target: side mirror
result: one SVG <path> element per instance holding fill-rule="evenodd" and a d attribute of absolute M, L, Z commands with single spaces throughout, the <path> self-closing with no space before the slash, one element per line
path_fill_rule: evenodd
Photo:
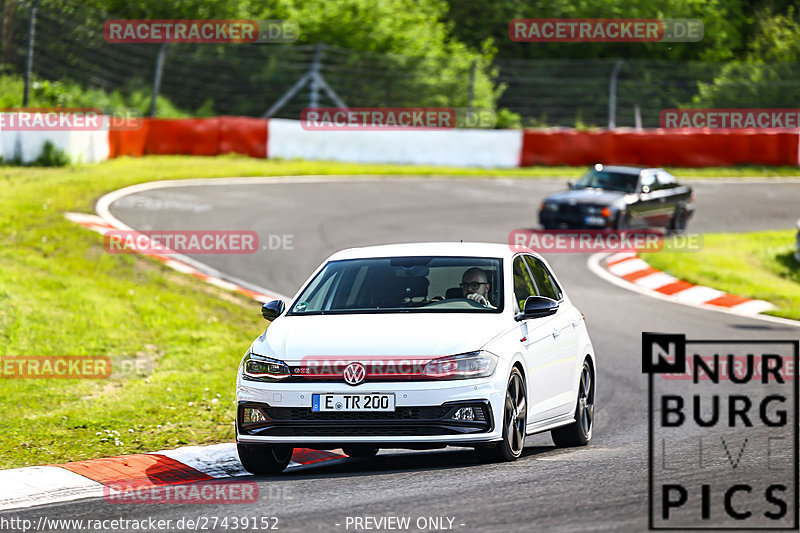
<path fill-rule="evenodd" d="M 576 184 L 576 180 L 572 179 L 569 179 L 567 183 L 568 189 L 574 189 Z"/>
<path fill-rule="evenodd" d="M 650 192 L 650 187 L 647 185 L 643 185 L 641 190 L 643 194 L 646 194 Z"/>
<path fill-rule="evenodd" d="M 261 310 L 262 312 L 262 316 L 267 320 L 271 321 L 281 315 L 285 309 L 285 302 L 282 300 L 276 300 L 264 303 Z"/>
<path fill-rule="evenodd" d="M 530 296 L 525 300 L 524 311 L 515 316 L 515 320 L 520 321 L 524 319 L 546 317 L 554 314 L 558 311 L 559 304 L 558 302 L 550 298 L 538 296 Z"/>

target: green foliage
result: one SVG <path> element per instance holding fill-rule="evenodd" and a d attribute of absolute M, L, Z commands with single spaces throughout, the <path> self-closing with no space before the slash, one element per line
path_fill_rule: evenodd
<path fill-rule="evenodd" d="M 361 60 L 377 61 L 369 70 L 378 68 L 403 74 L 389 80 L 393 94 L 406 94 L 407 102 L 392 102 L 391 105 L 447 106 L 464 107 L 468 102 L 469 73 L 474 60 L 477 66 L 474 93 L 474 107 L 494 108 L 495 95 L 489 69 L 494 50 L 486 43 L 479 43 L 471 47 L 452 37 L 452 26 L 443 22 L 447 7 L 443 0 L 339 0 L 334 2 L 321 0 L 269 0 L 253 15 L 259 19 L 279 18 L 297 22 L 300 28 L 300 43 L 312 44 L 317 42 L 374 54 Z M 363 90 L 386 91 L 383 87 L 370 87 L 378 82 L 368 73 L 364 76 Z M 382 105 L 378 99 L 371 96 L 361 99 L 370 103 L 358 105 Z M 354 70 L 360 65 L 352 64 Z M 388 82 L 382 79 L 380 85 Z"/>
<path fill-rule="evenodd" d="M 8 166 L 28 166 L 51 167 L 61 167 L 70 165 L 72 162 L 68 154 L 55 146 L 52 142 L 48 140 L 44 143 L 41 154 L 34 160 L 28 163 L 23 162 L 21 157 L 18 153 L 14 158 L 4 162 L 0 157 L 0 164 Z"/>
<path fill-rule="evenodd" d="M 800 62 L 800 21 L 798 17 L 799 13 L 792 5 L 785 14 L 776 14 L 771 16 L 765 10 L 760 18 L 759 30 L 751 44 L 747 59 L 756 62 L 770 63 L 789 62 L 796 63 Z"/>
<path fill-rule="evenodd" d="M 517 129 L 522 128 L 522 119 L 520 115 L 505 108 L 500 108 L 496 114 L 496 129 Z"/>
<path fill-rule="evenodd" d="M 800 67 L 800 21 L 794 8 L 790 7 L 785 14 L 770 15 L 765 11 L 761 12 L 759 28 L 744 59 L 725 65 L 720 74 L 712 83 L 701 83 L 698 92 L 692 103 L 698 107 L 796 107 L 800 96 L 800 77 L 797 72 Z"/>
<path fill-rule="evenodd" d="M 44 143 L 41 153 L 38 158 L 31 163 L 31 166 L 55 167 L 68 166 L 71 162 L 70 157 L 62 150 L 57 147 L 49 140 Z"/>
<path fill-rule="evenodd" d="M 743 0 L 667 0 L 663 1 L 645 0 L 498 0 L 487 2 L 449 0 L 445 18 L 452 22 L 454 36 L 469 46 L 477 47 L 488 39 L 498 48 L 497 57 L 507 58 L 609 58 L 614 57 L 633 58 L 720 61 L 732 59 L 744 49 L 744 37 L 749 28 L 748 3 Z M 520 43 L 511 41 L 508 35 L 508 23 L 515 18 L 698 18 L 704 20 L 705 37 L 700 43 Z"/>
<path fill-rule="evenodd" d="M 89 28 L 102 26 L 104 12 L 110 14 L 104 18 L 187 19 L 281 19 L 296 22 L 300 29 L 298 45 L 323 43 L 331 47 L 327 64 L 333 67 L 323 72 L 334 89 L 343 90 L 348 96 L 346 103 L 356 106 L 437 106 L 468 107 L 471 65 L 476 64 L 473 107 L 493 109 L 498 95 L 491 78 L 491 64 L 494 51 L 488 41 L 468 46 L 452 36 L 452 23 L 445 21 L 446 0 L 247 0 L 236 2 L 228 0 L 188 0 L 179 4 L 153 0 L 131 3 L 124 0 L 86 0 L 80 10 L 58 0 L 46 0 L 42 8 L 73 10 L 72 16 L 81 21 L 91 18 L 91 23 L 82 23 L 88 29 L 75 33 L 75 38 L 83 38 Z M 298 72 L 292 65 L 274 66 L 279 45 L 248 45 L 247 51 L 206 44 L 196 47 L 181 45 L 169 50 L 166 58 L 168 73 L 171 61 L 181 61 L 172 71 L 189 78 L 202 79 L 206 68 L 219 68 L 221 61 L 225 66 L 213 80 L 214 86 L 239 84 L 247 89 L 295 83 Z M 269 106 L 240 97 L 236 102 L 214 102 L 215 113 L 259 115 Z M 203 115 L 212 111 L 207 105 L 198 103 L 199 91 L 185 91 L 172 97 L 184 108 L 198 110 L 192 114 Z M 149 74 L 132 69 L 129 78 L 136 88 L 140 88 Z M 71 49 L 68 54 L 75 65 L 73 71 L 83 73 L 84 67 L 73 56 L 81 57 L 81 50 Z M 92 45 L 101 52 L 109 45 L 95 39 Z M 194 65 L 197 70 L 180 70 L 186 65 Z M 146 56 L 151 50 L 143 49 L 136 54 Z M 88 80 L 91 74 L 81 74 Z"/>
<path fill-rule="evenodd" d="M 130 91 L 94 89 L 86 89 L 74 82 L 67 80 L 34 80 L 31 85 L 29 107 L 45 107 L 98 108 L 106 112 L 122 109 L 133 109 L 145 115 L 149 114 L 151 95 L 149 90 L 135 89 Z M 0 108 L 21 107 L 25 82 L 21 75 L 9 74 L 0 77 Z M 177 108 L 167 98 L 160 96 L 157 102 L 157 116 L 164 118 L 178 118 L 192 115 Z"/>

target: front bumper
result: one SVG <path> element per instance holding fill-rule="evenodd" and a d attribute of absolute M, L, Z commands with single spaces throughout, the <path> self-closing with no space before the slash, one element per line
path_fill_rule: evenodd
<path fill-rule="evenodd" d="M 399 447 L 427 444 L 464 445 L 494 442 L 501 438 L 503 401 L 505 396 L 504 388 L 497 389 L 490 377 L 479 380 L 468 380 L 453 382 L 373 382 L 354 387 L 337 383 L 267 383 L 240 381 L 237 393 L 237 442 L 244 444 L 273 444 L 328 448 L 340 445 L 365 443 Z M 311 412 L 312 394 L 344 394 L 391 393 L 395 395 L 395 412 Z M 461 407 L 472 407 L 477 417 L 472 421 L 454 420 L 453 413 Z M 266 421 L 245 423 L 243 413 L 246 408 L 260 410 Z"/>
<path fill-rule="evenodd" d="M 613 225 L 613 219 L 601 217 L 600 215 L 590 215 L 582 211 L 579 206 L 562 206 L 558 211 L 544 210 L 540 210 L 539 215 L 539 222 L 542 227 L 546 227 L 572 229 L 601 229 L 609 227 Z"/>

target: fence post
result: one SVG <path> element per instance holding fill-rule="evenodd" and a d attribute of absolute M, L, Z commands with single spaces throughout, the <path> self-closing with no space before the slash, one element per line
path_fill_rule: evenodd
<path fill-rule="evenodd" d="M 474 103 L 474 91 L 477 63 L 474 59 L 471 64 L 469 80 L 468 93 L 468 103 L 467 116 L 470 117 L 473 111 Z"/>
<path fill-rule="evenodd" d="M 347 108 L 346 104 L 340 99 L 333 89 L 329 86 L 320 72 L 321 60 L 324 44 L 320 42 L 315 47 L 315 51 L 309 71 L 305 74 L 285 93 L 281 96 L 279 100 L 272 105 L 263 116 L 263 118 L 270 118 L 288 102 L 306 83 L 310 83 L 310 107 L 319 107 L 319 90 L 322 89 L 331 100 L 340 108 Z"/>
<path fill-rule="evenodd" d="M 163 43 L 159 48 L 157 56 L 156 63 L 153 85 L 149 117 L 156 117 L 157 98 L 159 94 L 165 56 L 167 43 Z"/>
<path fill-rule="evenodd" d="M 309 108 L 319 108 L 319 92 L 321 85 L 319 82 L 320 76 L 319 74 L 323 50 L 324 46 L 322 42 L 318 42 L 315 46 L 315 49 L 310 70 L 311 75 L 310 84 L 310 97 Z"/>
<path fill-rule="evenodd" d="M 31 6 L 29 18 L 29 27 L 27 51 L 25 77 L 24 84 L 23 107 L 27 107 L 29 102 L 31 78 L 32 74 L 33 62 L 34 44 L 35 24 L 36 12 L 41 0 L 35 0 Z"/>
<path fill-rule="evenodd" d="M 616 108 L 617 86 L 617 82 L 618 76 L 623 64 L 623 59 L 618 59 L 615 63 L 610 77 L 609 90 L 608 128 L 610 131 L 616 128 Z"/>

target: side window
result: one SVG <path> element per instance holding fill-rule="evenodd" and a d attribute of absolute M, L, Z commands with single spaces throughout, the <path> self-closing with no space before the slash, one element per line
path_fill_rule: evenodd
<path fill-rule="evenodd" d="M 650 174 L 646 174 L 642 176 L 641 181 L 643 186 L 648 186 L 651 192 L 663 188 L 663 187 L 656 175 L 656 174 L 652 173 Z"/>
<path fill-rule="evenodd" d="M 534 278 L 536 285 L 539 289 L 538 295 L 554 299 L 558 301 L 562 298 L 562 293 L 560 289 L 547 268 L 540 260 L 531 256 L 525 256 Z"/>
<path fill-rule="evenodd" d="M 660 170 L 657 174 L 657 178 L 660 183 L 662 188 L 671 188 L 677 186 L 677 182 L 676 178 L 664 170 Z"/>
<path fill-rule="evenodd" d="M 514 259 L 513 266 L 514 294 L 520 310 L 524 308 L 525 301 L 530 296 L 537 295 L 536 285 L 524 263 L 523 256 L 518 256 Z"/>

